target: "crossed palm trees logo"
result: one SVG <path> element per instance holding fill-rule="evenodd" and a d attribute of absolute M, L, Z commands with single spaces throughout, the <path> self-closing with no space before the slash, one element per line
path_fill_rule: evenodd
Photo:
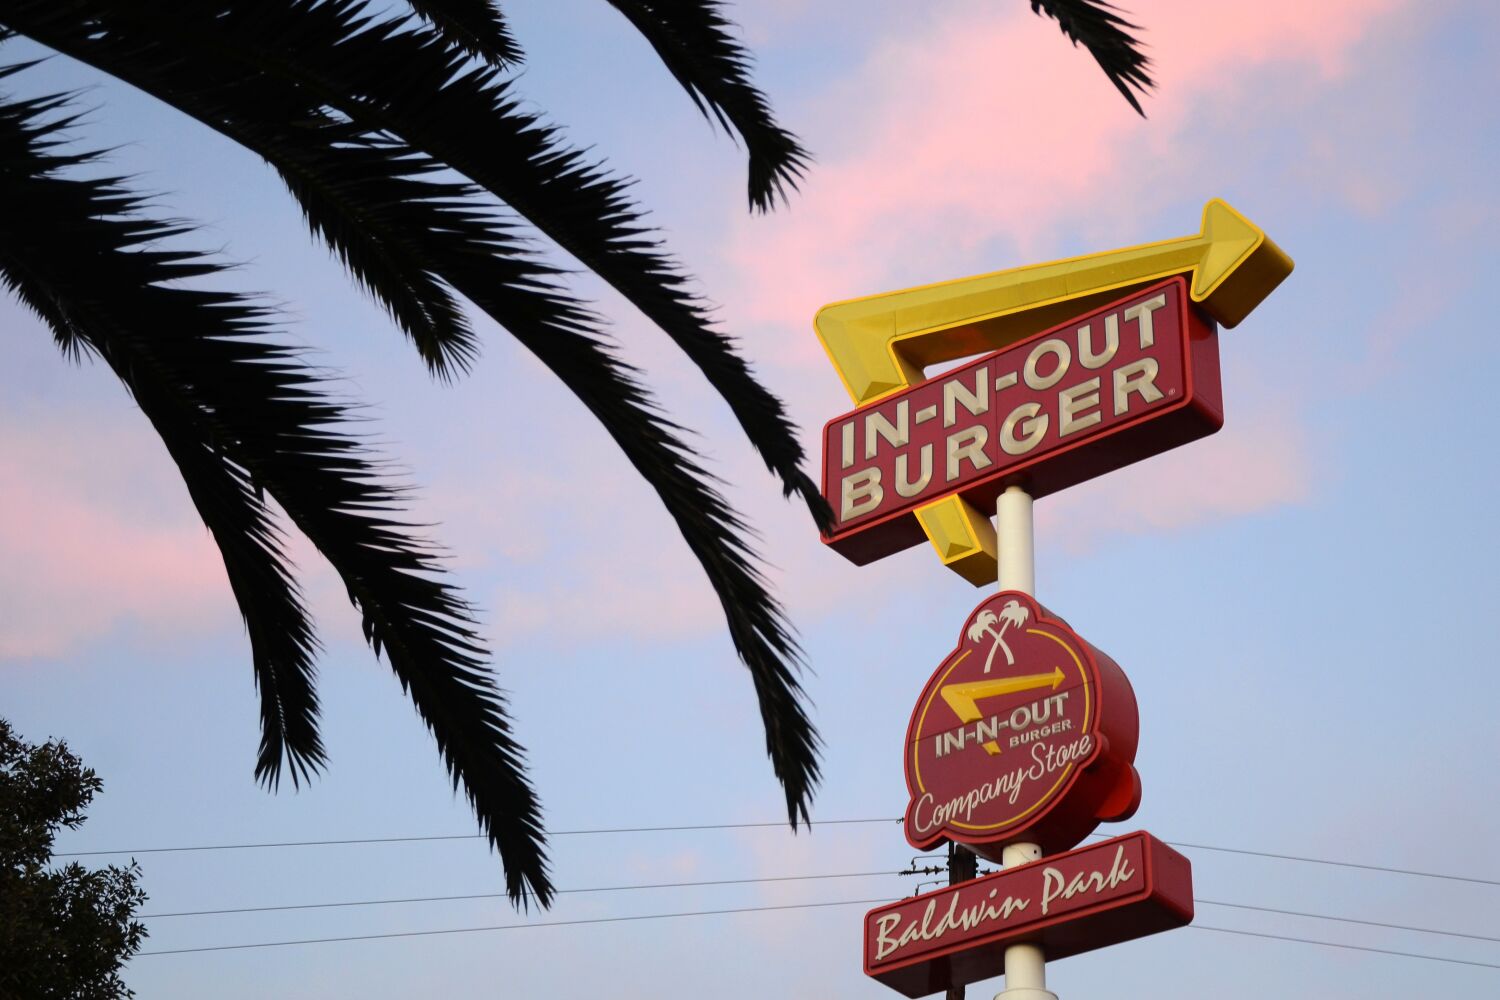
<path fill-rule="evenodd" d="M 1005 604 L 998 614 L 988 609 L 983 610 L 976 616 L 967 633 L 969 641 L 978 643 L 988 634 L 993 641 L 984 666 L 984 673 L 989 674 L 997 650 L 1003 650 L 1007 665 L 1014 665 L 1015 661 L 1012 651 L 1004 639 L 1005 632 L 1012 626 L 1023 626 L 1029 617 L 1029 611 L 1013 598 Z M 998 631 L 994 626 L 999 622 Z"/>

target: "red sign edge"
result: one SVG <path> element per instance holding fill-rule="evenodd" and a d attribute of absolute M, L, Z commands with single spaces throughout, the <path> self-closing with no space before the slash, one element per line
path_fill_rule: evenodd
<path fill-rule="evenodd" d="M 1218 359 L 1217 324 L 1190 301 L 1186 277 L 1177 275 L 1154 284 L 1144 285 L 1100 307 L 971 360 L 968 365 L 1046 338 L 1091 318 L 1110 312 L 1120 303 L 1161 288 L 1173 288 L 1186 329 L 1182 347 L 1184 390 L 1182 398 L 1142 412 L 1120 423 L 1105 433 L 1077 440 L 978 479 L 964 487 L 855 525 L 820 536 L 824 543 L 860 566 L 920 543 L 925 537 L 914 513 L 916 508 L 951 495 L 993 490 L 997 494 L 1011 484 L 1023 485 L 1035 499 L 1081 483 L 1216 432 L 1224 423 Z M 1125 460 L 1104 462 L 1098 470 L 1075 478 L 1064 474 L 1061 484 L 1038 481 L 1036 468 L 1063 458 L 1076 463 L 1075 452 L 1095 446 L 1106 440 L 1114 441 L 1113 454 Z M 1144 427 L 1153 426 L 1186 410 L 1197 411 L 1204 419 L 1199 433 L 1170 433 L 1171 427 L 1161 428 L 1167 446 L 1158 448 L 1145 441 L 1135 442 Z M 822 429 L 821 489 L 825 500 L 831 496 L 826 455 L 832 426 L 899 396 L 898 392 L 830 418 Z M 933 380 L 927 379 L 903 391 L 913 390 Z M 952 372 L 947 370 L 934 378 L 948 377 Z"/>

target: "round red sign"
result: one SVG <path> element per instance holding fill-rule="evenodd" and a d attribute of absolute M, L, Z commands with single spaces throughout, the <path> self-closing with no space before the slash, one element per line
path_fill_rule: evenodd
<path fill-rule="evenodd" d="M 1119 666 L 1026 594 L 1007 590 L 985 601 L 969 616 L 957 645 L 926 683 L 908 728 L 904 762 L 911 800 L 904 819 L 907 838 L 914 847 L 925 851 L 946 839 L 968 844 L 978 853 L 997 861 L 1004 843 L 1034 842 L 1048 854 L 1073 848 L 1101 822 L 1127 819 L 1140 801 L 1140 780 L 1133 766 L 1138 736 L 1138 715 L 1133 691 Z"/>

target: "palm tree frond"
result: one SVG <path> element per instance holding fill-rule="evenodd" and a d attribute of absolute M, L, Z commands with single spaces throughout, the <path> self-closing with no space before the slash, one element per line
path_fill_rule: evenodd
<path fill-rule="evenodd" d="M 339 431 L 350 411 L 320 392 L 319 381 L 286 349 L 268 341 L 266 311 L 237 295 L 185 287 L 182 279 L 212 275 L 222 268 L 194 253 L 158 249 L 159 242 L 181 228 L 143 217 L 140 200 L 115 181 L 62 177 L 44 148 L 50 131 L 25 113 L 0 119 L 0 144 L 11 148 L 14 164 L 0 174 L 7 189 L 3 239 L 5 274 L 29 304 L 61 331 L 104 359 L 162 423 L 185 424 L 185 450 L 202 449 L 239 474 L 241 484 L 269 494 L 338 571 L 363 619 L 366 637 L 385 656 L 435 739 L 455 786 L 463 788 L 484 832 L 503 858 L 509 896 L 521 906 L 533 897 L 545 907 L 552 898 L 538 801 L 524 774 L 524 761 L 472 627 L 470 610 L 442 578 L 436 550 L 391 516 L 399 509 L 400 490 L 386 483 L 362 446 Z M 197 481 L 195 500 L 209 488 Z"/>
<path fill-rule="evenodd" d="M 301 208 L 312 233 L 324 240 L 361 286 L 381 303 L 435 375 L 445 379 L 468 369 L 478 348 L 462 310 L 425 260 L 409 258 L 403 247 L 381 242 L 378 236 L 380 218 L 375 208 L 359 201 L 354 191 L 371 181 L 335 148 L 349 130 L 315 112 L 295 88 L 267 75 L 245 71 L 223 60 L 175 57 L 127 24 L 103 23 L 96 17 L 108 4 L 18 2 L 0 15 L 22 25 L 31 37 L 123 80 L 189 114 L 264 157 L 277 169 Z"/>
<path fill-rule="evenodd" d="M 288 80 L 306 94 L 309 108 L 334 112 L 368 135 L 392 135 L 467 177 L 521 213 L 554 242 L 618 290 L 680 346 L 729 405 L 749 439 L 788 494 L 801 494 L 821 530 L 831 526 L 831 513 L 816 484 L 801 468 L 805 455 L 782 403 L 759 383 L 729 337 L 715 327 L 704 303 L 688 290 L 689 277 L 665 254 L 626 193 L 626 184 L 563 143 L 556 129 L 524 110 L 492 68 L 468 66 L 464 53 L 424 26 L 400 19 L 372 23 L 356 0 L 258 0 L 254 4 L 219 0 L 164 10 L 148 2 L 130 11 L 144 22 L 125 31 L 113 5 L 96 0 L 16 0 L 0 19 L 19 24 L 15 9 L 25 13 L 27 24 L 45 20 L 55 36 L 86 14 L 90 29 L 69 32 L 69 54 L 92 64 L 101 32 L 107 35 L 112 25 L 133 45 L 156 44 L 162 62 L 228 61 L 248 75 Z M 177 105 L 172 92 L 161 97 Z"/>
<path fill-rule="evenodd" d="M 712 0 L 609 0 L 651 45 L 660 59 L 705 117 L 715 120 L 730 134 L 738 133 L 745 143 L 749 161 L 748 197 L 752 210 L 769 211 L 778 199 L 784 202 L 808 167 L 809 155 L 792 134 L 775 123 L 769 103 L 750 78 L 751 56 L 731 32 L 733 24 L 722 14 L 723 3 Z"/>
<path fill-rule="evenodd" d="M 656 418 L 628 399 L 644 393 L 618 383 L 623 370 L 601 349 L 578 339 L 592 332 L 593 316 L 548 281 L 555 272 L 530 259 L 514 235 L 475 208 L 473 187 L 431 179 L 438 165 L 394 140 L 360 139 L 351 128 L 329 120 L 303 123 L 292 135 L 266 122 L 246 122 L 251 97 L 209 75 L 215 107 L 196 97 L 178 100 L 214 118 L 223 132 L 248 143 L 286 174 L 303 181 L 292 185 L 312 219 L 325 202 L 348 203 L 343 215 L 360 223 L 327 232 L 347 259 L 360 254 L 402 261 L 440 276 L 519 338 L 566 380 L 579 365 L 591 366 L 584 400 L 621 442 L 635 464 L 663 497 L 720 596 L 737 650 L 751 670 L 766 727 L 768 752 L 786 791 L 791 816 L 805 818 L 816 777 L 816 738 L 801 706 L 792 673 L 797 656 L 779 611 L 747 561 L 736 533 L 742 528 L 719 497 L 704 486 L 695 467 L 677 467 L 684 450 L 674 439 L 657 434 L 644 444 L 630 440 L 629 428 Z M 165 62 L 147 51 L 141 63 L 123 64 L 127 79 L 164 87 Z M 185 74 L 211 71 L 186 60 L 175 60 Z M 560 353 L 549 341 L 568 337 L 572 346 Z"/>
<path fill-rule="evenodd" d="M 274 788 L 285 764 L 295 786 L 323 768 L 327 757 L 317 730 L 318 700 L 314 689 L 316 638 L 283 553 L 281 538 L 258 490 L 241 469 L 228 460 L 200 427 L 180 411 L 180 401 L 143 382 L 133 387 L 137 403 L 157 431 L 181 473 L 192 500 L 221 553 L 228 578 L 250 638 L 255 679 L 260 698 L 262 736 L 255 776 Z M 7 203 L 17 207 L 0 219 L 0 280 L 51 327 L 62 350 L 75 356 L 93 345 L 67 306 L 65 296 L 47 280 L 44 262 L 59 252 L 36 244 L 53 244 L 46 210 L 63 200 L 72 209 L 123 215 L 139 209 L 139 200 L 121 190 L 97 185 L 94 198 L 55 179 L 60 171 L 91 159 L 90 154 L 65 155 L 49 152 L 69 118 L 39 121 L 41 115 L 65 102 L 61 96 L 38 100 L 0 102 L 0 185 Z M 119 232 L 121 241 L 147 240 L 177 227 L 157 226 Z"/>
<path fill-rule="evenodd" d="M 765 730 L 767 754 L 784 791 L 791 825 L 808 819 L 812 795 L 819 778 L 819 739 L 803 707 L 801 689 L 796 677 L 802 656 L 781 608 L 771 596 L 744 539 L 745 525 L 713 487 L 669 422 L 664 419 L 633 368 L 621 361 L 588 325 L 588 317 L 576 314 L 561 325 L 526 313 L 530 298 L 512 304 L 508 291 L 515 283 L 493 272 L 508 265 L 505 255 L 468 253 L 471 271 L 448 270 L 458 290 L 497 320 L 564 382 L 605 427 L 637 471 L 656 491 L 719 597 L 735 648 L 751 674 Z"/>
<path fill-rule="evenodd" d="M 497 68 L 513 67 L 522 61 L 523 53 L 496 4 L 491 0 L 407 0 L 414 12 L 444 35 L 449 41 L 469 54 Z"/>
<path fill-rule="evenodd" d="M 785 790 L 791 820 L 805 819 L 818 774 L 817 738 L 805 713 L 795 675 L 801 657 L 780 608 L 770 596 L 743 539 L 744 526 L 708 481 L 639 381 L 637 372 L 619 360 L 601 339 L 595 316 L 551 281 L 553 273 L 530 258 L 512 230 L 474 201 L 474 189 L 464 185 L 384 177 L 379 186 L 383 194 L 370 193 L 362 202 L 377 205 L 391 242 L 420 246 L 420 253 L 453 287 L 513 335 L 565 383 L 606 428 L 634 466 L 659 495 L 719 597 L 737 651 L 750 670 L 762 714 L 773 769 Z M 340 155 L 382 162 L 392 156 L 404 167 L 421 174 L 431 163 L 390 140 L 344 143 Z M 375 176 L 377 171 L 358 165 L 350 174 Z"/>
<path fill-rule="evenodd" d="M 1150 61 L 1142 50 L 1141 42 L 1129 32 L 1140 29 L 1114 12 L 1120 9 L 1103 0 L 1030 0 L 1033 12 L 1054 19 L 1064 35 L 1076 45 L 1082 44 L 1095 59 L 1110 81 L 1143 118 L 1144 112 L 1136 94 L 1143 95 L 1155 85 L 1148 71 Z"/>
<path fill-rule="evenodd" d="M 343 142 L 336 153 L 353 164 L 343 174 L 370 180 L 356 195 L 380 221 L 381 238 L 388 244 L 406 246 L 536 355 L 584 402 L 662 499 L 719 596 L 737 650 L 750 670 L 762 713 L 773 768 L 788 797 L 789 816 L 806 819 L 813 786 L 817 779 L 817 740 L 801 704 L 793 670 L 800 659 L 781 612 L 768 593 L 741 538 L 743 526 L 705 479 L 639 383 L 636 372 L 618 360 L 599 338 L 594 315 L 552 282 L 554 272 L 531 258 L 512 230 L 476 202 L 472 186 L 400 176 L 400 169 L 423 175 L 434 164 L 391 139 Z"/>
<path fill-rule="evenodd" d="M 363 289 L 381 302 L 411 340 L 433 375 L 445 379 L 469 370 L 478 352 L 478 342 L 462 309 L 444 280 L 420 252 L 420 243 L 390 239 L 389 206 L 407 200 L 409 187 L 426 187 L 412 177 L 399 149 L 377 157 L 362 155 L 368 150 L 339 123 L 326 123 L 322 135 L 283 136 L 263 143 L 247 133 L 264 132 L 240 117 L 222 123 L 221 131 L 243 134 L 242 142 L 261 151 L 275 167 L 301 208 L 311 232 L 325 242 Z"/>

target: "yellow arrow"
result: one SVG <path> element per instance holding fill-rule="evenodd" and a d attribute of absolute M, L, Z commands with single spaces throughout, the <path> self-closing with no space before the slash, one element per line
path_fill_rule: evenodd
<path fill-rule="evenodd" d="M 1024 691 L 1045 688 L 1057 689 L 1065 680 L 1062 668 L 1056 667 L 1052 673 L 1016 676 L 948 685 L 941 688 L 940 694 L 964 725 L 979 720 L 983 715 L 977 705 L 978 700 Z"/>
<path fill-rule="evenodd" d="M 1200 232 L 1191 236 L 1045 263 L 831 304 L 818 311 L 814 327 L 843 383 L 857 406 L 872 402 L 924 380 L 924 367 L 998 349 L 1117 298 L 1121 290 L 1180 274 L 1191 274 L 1190 297 L 1225 327 L 1234 327 L 1292 271 L 1294 262 L 1260 229 L 1222 200 L 1214 199 L 1205 205 Z M 979 587 L 994 583 L 997 557 L 995 537 L 987 515 L 953 494 L 916 509 L 915 514 L 943 563 Z"/>
<path fill-rule="evenodd" d="M 1057 689 L 1066 677 L 1059 666 L 1051 674 L 1039 674 L 947 685 L 940 689 L 941 695 L 963 724 L 979 720 L 983 714 L 976 703 L 982 699 L 1024 691 L 1045 688 Z M 997 741 L 991 740 L 982 745 L 989 755 L 999 755 L 1002 751 Z"/>
<path fill-rule="evenodd" d="M 1193 273 L 1190 296 L 1224 326 L 1234 327 L 1292 271 L 1293 262 L 1264 232 L 1220 199 L 1206 204 L 1200 232 L 1192 236 L 1028 266 L 830 304 L 820 310 L 814 320 L 815 329 L 854 402 L 861 406 L 923 380 L 923 367 L 1002 347 L 1106 301 L 1112 292 L 1179 274 Z"/>

